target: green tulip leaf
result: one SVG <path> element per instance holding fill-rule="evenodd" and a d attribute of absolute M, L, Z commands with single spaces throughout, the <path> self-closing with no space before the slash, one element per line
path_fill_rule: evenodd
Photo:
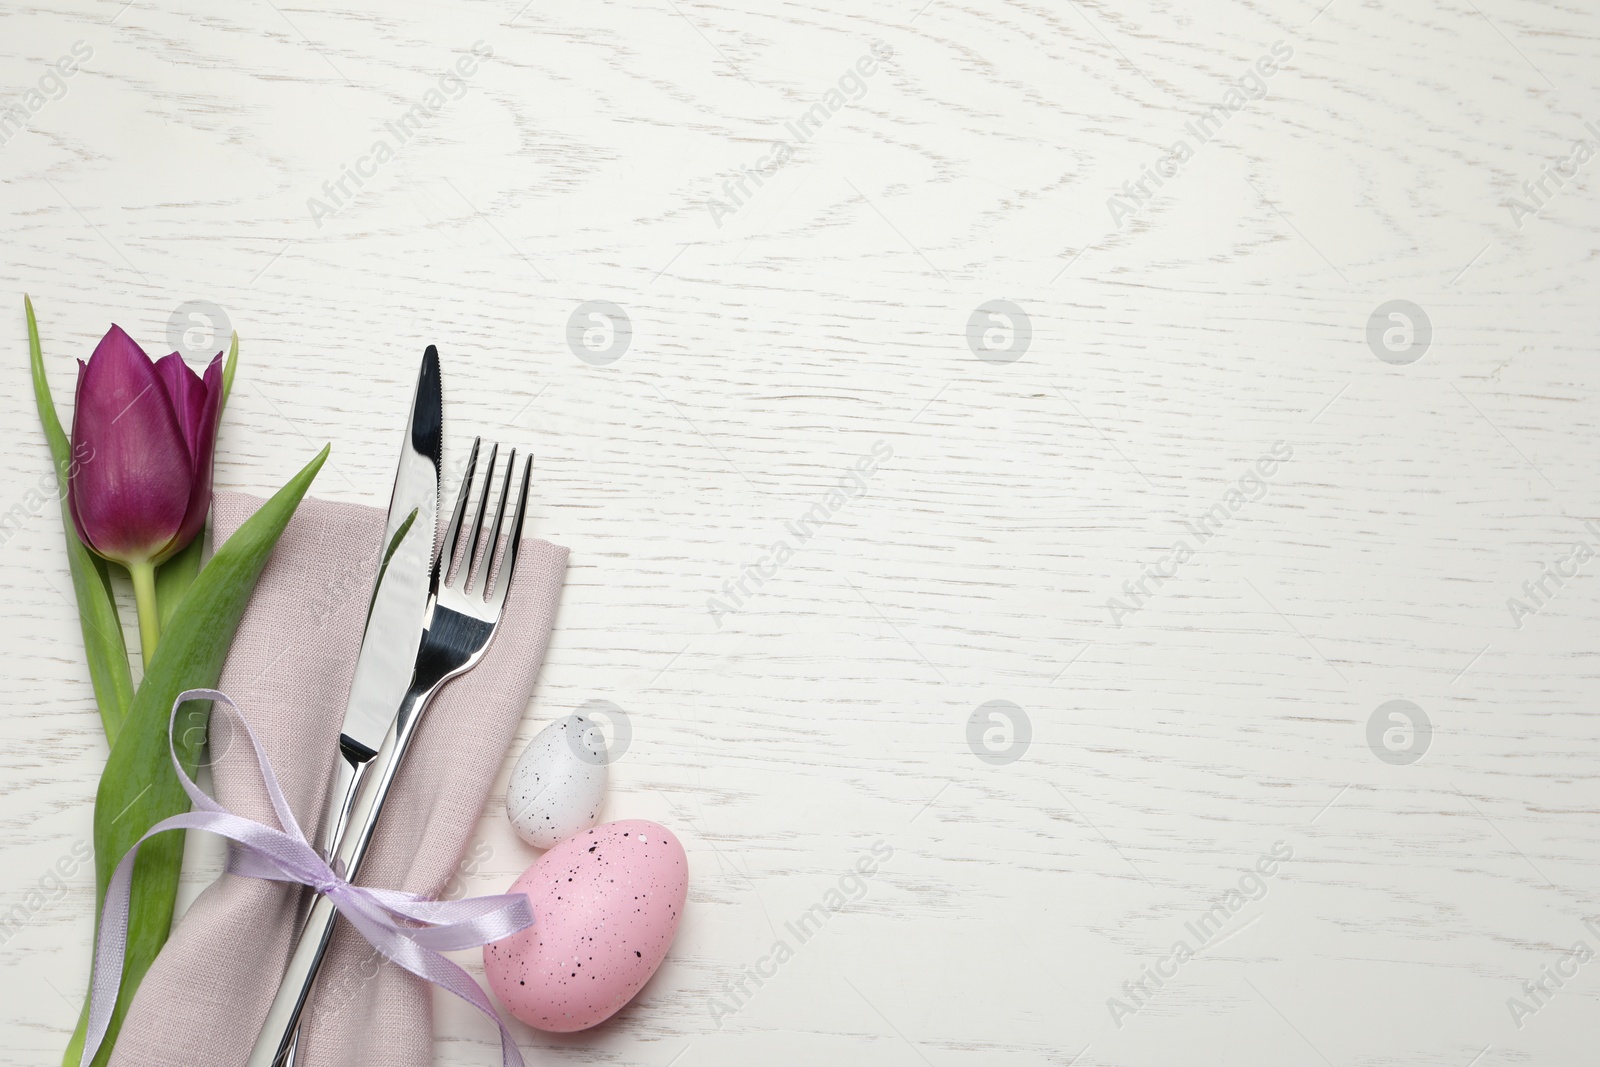
<path fill-rule="evenodd" d="M 232 331 L 229 351 L 225 360 L 222 373 L 222 402 L 224 406 L 230 394 L 236 370 L 239 351 L 239 339 L 237 331 Z"/>
<path fill-rule="evenodd" d="M 68 504 L 68 478 L 75 465 L 71 443 L 57 415 L 45 373 L 36 319 L 31 299 L 25 297 L 32 380 L 35 398 L 56 472 L 69 567 L 74 588 L 92 686 L 108 743 L 114 743 L 133 698 L 134 690 L 126 645 L 112 594 L 107 563 L 89 550 L 78 537 Z M 77 461 L 92 462 L 92 456 L 83 456 Z"/>
<path fill-rule="evenodd" d="M 177 694 L 187 689 L 215 687 L 242 613 L 268 557 L 329 452 L 327 447 L 256 512 L 214 553 L 182 597 L 150 663 L 102 774 L 95 806 L 96 909 L 98 915 L 110 876 L 125 853 L 158 821 L 189 810 L 190 803 L 173 769 L 168 748 L 168 723 Z M 130 919 L 121 988 L 109 1031 L 93 1063 L 105 1064 L 138 985 L 168 936 L 173 914 L 183 850 L 183 833 L 171 830 L 144 843 L 134 866 Z M 173 745 L 183 766 L 193 776 L 209 717 L 209 702 L 190 701 L 182 707 L 172 728 Z M 64 1062 L 75 1067 L 82 1046 L 82 1023 Z"/>

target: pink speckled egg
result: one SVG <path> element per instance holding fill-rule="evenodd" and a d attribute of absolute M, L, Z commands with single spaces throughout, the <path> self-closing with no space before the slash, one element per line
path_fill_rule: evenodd
<path fill-rule="evenodd" d="M 527 894 L 536 920 L 533 927 L 484 947 L 485 973 L 494 992 L 515 1018 L 544 1031 L 571 1032 L 594 1026 L 617 1012 L 642 988 L 663 960 L 677 929 L 687 892 L 687 860 L 679 840 L 665 828 L 647 820 L 625 820 L 604 824 L 564 840 L 542 856 L 507 891 Z"/>

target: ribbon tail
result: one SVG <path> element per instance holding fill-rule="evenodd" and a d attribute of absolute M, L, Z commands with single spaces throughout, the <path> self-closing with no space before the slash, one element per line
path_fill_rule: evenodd
<path fill-rule="evenodd" d="M 408 940 L 436 951 L 449 951 L 477 947 L 506 938 L 533 925 L 535 919 L 528 896 L 520 893 L 476 897 L 458 901 L 433 901 L 394 891 L 364 889 L 363 893 L 391 915 L 429 926 L 407 931 Z"/>
<path fill-rule="evenodd" d="M 169 817 L 151 827 L 121 858 L 108 884 L 96 945 L 85 1050 L 81 1063 L 90 1063 L 110 1026 L 120 988 L 126 951 L 134 861 L 143 842 L 158 834 L 177 829 L 210 831 L 255 851 L 264 870 L 252 876 L 315 885 L 332 874 L 310 845 L 272 827 L 222 811 L 194 811 Z"/>
<path fill-rule="evenodd" d="M 158 834 L 175 829 L 195 829 L 216 830 L 217 815 L 206 812 L 191 812 L 170 817 L 154 825 L 124 854 L 108 883 L 97 939 L 85 1043 L 81 1063 L 91 1063 L 109 1028 L 120 988 L 126 949 L 134 863 L 143 842 Z"/>
<path fill-rule="evenodd" d="M 341 912 L 380 953 L 409 972 L 452 993 L 474 1007 L 495 1024 L 500 1033 L 502 1049 L 502 1067 L 526 1067 L 513 1037 L 481 988 L 469 974 L 452 961 L 416 941 L 413 931 L 401 931 L 378 920 L 359 908 L 345 909 L 343 900 L 336 900 Z"/>
<path fill-rule="evenodd" d="M 437 962 L 441 975 L 420 975 L 425 979 L 441 986 L 472 1005 L 496 1025 L 500 1033 L 502 1048 L 502 1067 L 526 1067 L 514 1038 L 476 981 L 465 971 L 452 961 L 427 949 L 423 949 Z"/>
<path fill-rule="evenodd" d="M 131 891 L 131 870 L 140 845 L 135 844 L 118 864 L 108 885 L 97 938 L 84 1050 L 80 1062 L 91 1063 L 109 1027 L 121 981 L 126 942 Z"/>

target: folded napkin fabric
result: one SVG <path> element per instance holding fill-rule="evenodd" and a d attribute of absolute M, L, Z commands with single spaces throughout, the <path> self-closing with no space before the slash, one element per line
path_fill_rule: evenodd
<path fill-rule="evenodd" d="M 260 740 L 298 822 L 315 842 L 377 565 L 386 514 L 376 508 L 304 499 L 265 568 L 241 622 L 218 688 L 234 699 Z M 541 540 L 526 539 L 496 637 L 478 667 L 443 687 L 422 721 L 356 880 L 358 884 L 439 896 L 451 882 L 528 701 L 546 651 L 566 564 L 567 550 Z M 111 1061 L 112 1067 L 239 1067 L 248 1059 L 291 952 L 293 931 L 310 891 L 297 886 L 223 873 L 186 911 L 137 992 Z M 433 1061 L 431 986 L 381 957 L 346 924 L 340 923 L 303 1021 L 297 1067 L 428 1067 Z M 275 821 L 247 742 L 218 715 L 209 744 L 214 795 L 231 812 L 271 824 Z M 220 545 L 263 501 L 223 491 L 213 503 L 213 539 Z M 486 1024 L 484 1042 L 496 1041 Z"/>

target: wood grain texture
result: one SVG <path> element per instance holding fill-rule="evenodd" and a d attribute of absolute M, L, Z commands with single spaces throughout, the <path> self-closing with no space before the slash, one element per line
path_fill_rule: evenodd
<path fill-rule="evenodd" d="M 1520 221 L 1509 206 L 1600 119 L 1593 81 L 1600 23 L 1581 6 L 1527 2 L 867 2 L 736 6 L 685 0 L 308 5 L 39 0 L 0 12 L 0 82 L 14 104 L 81 40 L 94 55 L 0 147 L 0 289 L 14 305 L 0 510 L 26 505 L 0 559 L 7 714 L 0 718 L 0 908 L 28 912 L 0 949 L 0 1064 L 42 1063 L 62 1046 L 86 984 L 92 878 L 84 866 L 56 887 L 46 870 L 89 833 L 93 784 L 103 758 L 52 506 L 25 514 L 48 461 L 25 386 L 21 292 L 34 296 L 58 398 L 110 319 L 164 352 L 170 313 L 191 298 L 220 304 L 242 336 L 242 365 L 219 445 L 219 484 L 266 491 L 332 441 L 316 494 L 380 504 L 391 474 L 393 434 L 421 345 L 445 351 L 451 465 L 477 431 L 531 446 L 538 458 L 534 532 L 573 549 L 559 627 L 521 739 L 593 698 L 625 708 L 634 737 L 614 773 L 607 815 L 664 821 L 691 849 L 691 903 L 671 958 L 635 1003 L 599 1030 L 559 1038 L 518 1029 L 531 1063 L 675 1064 L 1558 1064 L 1588 1059 L 1600 963 L 1528 996 L 1600 916 L 1595 561 L 1516 626 L 1507 600 L 1596 534 L 1596 210 L 1591 160 Z M 494 52 L 330 218 L 308 208 L 478 42 Z M 1278 841 L 1294 853 L 1159 990 L 1144 974 Z M 1432 344 L 1409 366 L 1380 361 L 1365 336 L 1374 309 L 1399 298 L 1426 309 Z M 633 334 L 621 360 L 595 367 L 568 348 L 568 317 L 591 299 L 623 307 Z M 1368 749 L 1368 721 L 1389 699 L 1413 700 L 1434 727 L 1422 759 L 1395 766 Z M 1025 710 L 1032 738 L 1015 763 L 988 764 L 968 748 L 968 717 L 994 699 Z M 749 571 L 875 447 L 893 453 L 781 568 Z M 491 802 L 466 890 L 499 891 L 533 859 Z M 1025 311 L 1032 341 L 1013 363 L 975 359 L 967 323 L 997 298 Z M 1218 503 L 1227 521 L 1131 614 L 1107 609 Z M 495 1064 L 493 1037 L 468 1008 L 439 1002 L 437 1063 Z M 787 929 L 881 840 L 894 855 L 803 945 Z M 1203 142 L 1186 132 L 1281 43 L 1293 54 Z M 1227 495 L 1279 441 L 1293 453 L 1236 512 Z M 782 938 L 795 953 L 732 1009 L 732 986 Z M 876 44 L 893 54 L 832 110 L 827 95 Z M 1141 199 L 1127 191 L 1187 137 L 1193 151 Z M 191 894 L 216 870 L 218 851 L 195 842 Z M 801 145 L 786 130 L 821 101 L 828 116 Z M 744 580 L 737 610 L 714 615 L 708 601 Z M 779 141 L 794 157 L 755 182 Z"/>

